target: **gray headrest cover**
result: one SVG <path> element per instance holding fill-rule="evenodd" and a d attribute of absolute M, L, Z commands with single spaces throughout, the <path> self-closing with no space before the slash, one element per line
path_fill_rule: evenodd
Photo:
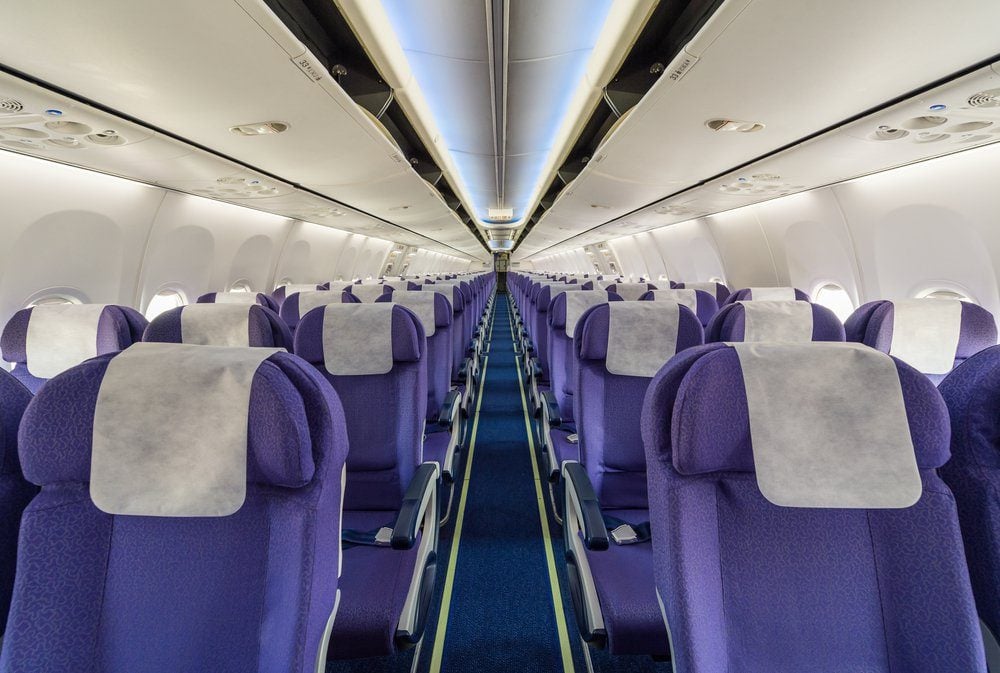
<path fill-rule="evenodd" d="M 101 304 L 52 304 L 32 307 L 26 334 L 26 364 L 30 375 L 42 379 L 49 379 L 82 362 L 97 355 L 97 336 L 100 317 L 107 305 Z"/>
<path fill-rule="evenodd" d="M 428 293 L 421 291 L 403 291 L 397 290 L 392 293 L 392 302 L 404 307 L 414 312 L 420 320 L 424 328 L 425 334 L 428 338 L 434 335 L 436 328 L 435 293 Z"/>
<path fill-rule="evenodd" d="M 261 363 L 278 349 L 218 347 L 160 343 L 137 343 L 111 360 L 101 384 L 94 414 L 90 491 L 94 504 L 105 513 L 129 515 L 182 517 L 227 516 L 242 507 L 246 492 L 247 439 L 250 392 L 253 377 Z M 162 410 L 169 410 L 179 422 L 162 422 Z"/>
<path fill-rule="evenodd" d="M 745 313 L 745 323 L 744 342 L 808 342 L 812 340 L 813 330 L 813 317 L 812 306 L 809 302 L 797 301 L 764 301 L 737 302 L 742 306 Z"/>
<path fill-rule="evenodd" d="M 692 283 L 684 283 L 684 289 L 705 291 L 712 295 L 714 299 L 716 296 L 718 283 L 712 282 L 694 282 Z"/>
<path fill-rule="evenodd" d="M 663 302 L 608 302 L 610 312 L 606 367 L 610 373 L 618 375 L 652 377 L 675 354 L 679 328 L 680 308 L 678 304 Z"/>
<path fill-rule="evenodd" d="M 872 508 L 907 508 L 919 499 L 922 489 L 897 370 L 894 362 L 885 354 L 857 343 L 823 343 L 801 344 L 734 343 L 743 373 L 757 481 L 762 494 L 773 504 L 791 507 Z"/>
<path fill-rule="evenodd" d="M 670 289 L 668 290 L 653 290 L 654 300 L 659 301 L 672 301 L 688 307 L 697 314 L 697 307 L 698 303 L 696 291 L 692 289 Z"/>
<path fill-rule="evenodd" d="M 607 292 L 600 290 L 595 290 L 591 291 L 580 291 L 567 294 L 566 301 L 566 320 L 565 331 L 569 338 L 573 338 L 575 328 L 581 316 L 591 307 L 601 304 L 608 303 L 608 296 Z"/>
<path fill-rule="evenodd" d="M 257 299 L 257 293 L 251 292 L 217 292 L 215 298 L 215 303 L 220 304 L 255 304 Z"/>
<path fill-rule="evenodd" d="M 353 285 L 350 289 L 351 293 L 365 303 L 373 303 L 375 299 L 385 293 L 385 287 L 382 285 Z"/>
<path fill-rule="evenodd" d="M 748 301 L 790 301 L 795 300 L 795 293 L 794 288 L 788 287 L 753 287 L 748 289 L 750 290 L 750 296 Z"/>
<path fill-rule="evenodd" d="M 299 314 L 300 318 L 304 316 L 312 309 L 336 303 L 341 303 L 342 299 L 340 291 L 313 291 L 299 292 Z"/>
<path fill-rule="evenodd" d="M 615 292 L 626 301 L 636 301 L 644 294 L 649 291 L 648 284 L 644 283 L 617 283 Z"/>
<path fill-rule="evenodd" d="M 371 304 L 332 304 L 325 307 L 323 327 L 323 351 L 325 366 L 328 372 L 334 375 L 381 375 L 391 371 L 393 364 L 392 339 L 392 318 L 393 304 L 389 303 Z"/>
<path fill-rule="evenodd" d="M 188 344 L 240 347 L 249 347 L 249 316 L 252 306 L 230 305 L 203 303 L 184 306 L 181 310 L 181 334 L 183 343 Z"/>
<path fill-rule="evenodd" d="M 284 286 L 286 298 L 294 293 L 317 291 L 317 284 L 290 284 Z"/>
<path fill-rule="evenodd" d="M 956 299 L 924 299 L 893 301 L 893 330 L 889 353 L 926 374 L 948 374 L 953 368 L 960 338 L 962 309 L 960 300 Z"/>
<path fill-rule="evenodd" d="M 408 281 L 392 280 L 386 280 L 383 284 L 384 287 L 391 287 L 397 291 L 407 291 L 409 282 Z"/>

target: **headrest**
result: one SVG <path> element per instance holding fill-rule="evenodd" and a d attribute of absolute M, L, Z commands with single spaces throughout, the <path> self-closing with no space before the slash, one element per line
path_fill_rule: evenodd
<path fill-rule="evenodd" d="M 555 284 L 543 286 L 540 290 L 535 301 L 538 310 L 543 312 L 548 311 L 550 305 L 553 298 L 564 292 L 576 292 L 583 291 L 583 286 L 580 284 Z"/>
<path fill-rule="evenodd" d="M 644 294 L 649 291 L 658 289 L 654 285 L 647 283 L 626 283 L 618 282 L 607 286 L 606 289 L 619 295 L 626 301 L 636 301 Z"/>
<path fill-rule="evenodd" d="M 775 341 L 792 342 L 815 341 L 844 341 L 844 328 L 838 317 L 829 309 L 820 305 L 800 301 L 748 302 L 739 301 L 724 305 L 706 327 L 706 342 L 726 342 Z"/>
<path fill-rule="evenodd" d="M 182 343 L 223 346 L 242 346 L 292 349 L 291 334 L 287 326 L 274 312 L 264 306 L 254 305 L 246 306 L 214 304 L 195 304 L 168 310 L 158 316 L 149 324 L 143 337 L 144 342 Z"/>
<path fill-rule="evenodd" d="M 15 313 L 5 327 L 1 341 L 4 359 L 10 362 L 25 363 L 30 374 L 36 378 L 48 379 L 85 360 L 98 354 L 119 351 L 140 339 L 148 322 L 136 310 L 123 306 L 91 304 L 53 304 L 23 309 Z"/>
<path fill-rule="evenodd" d="M 383 283 L 383 287 L 390 287 L 397 291 L 405 291 L 409 289 L 408 287 L 410 283 L 404 280 L 398 279 L 394 280 L 386 279 Z"/>
<path fill-rule="evenodd" d="M 242 305 L 257 304 L 276 311 L 277 309 L 277 304 L 275 300 L 263 293 L 241 292 L 219 292 L 209 293 L 199 296 L 196 303 L 238 304 Z"/>
<path fill-rule="evenodd" d="M 964 359 L 983 349 L 996 344 L 997 336 L 996 323 L 991 313 L 978 305 L 953 299 L 917 299 L 891 302 L 887 301 L 875 302 L 863 305 L 848 320 L 846 325 L 853 339 L 859 337 L 868 345 L 900 358 L 928 375 L 946 374 L 954 365 L 956 359 Z"/>
<path fill-rule="evenodd" d="M 665 300 L 678 302 L 691 308 L 697 315 L 703 326 L 707 325 L 712 318 L 719 311 L 719 306 L 714 294 L 702 290 L 678 288 L 664 290 L 652 290 L 641 296 L 639 300 Z"/>
<path fill-rule="evenodd" d="M 307 291 L 294 293 L 288 296 L 282 305 L 280 311 L 281 318 L 289 325 L 293 327 L 311 310 L 329 304 L 342 302 L 342 292 L 335 290 L 328 290 L 324 291 Z"/>
<path fill-rule="evenodd" d="M 312 428 L 326 427 L 325 436 L 331 436 L 330 423 L 335 420 L 343 433 L 340 403 L 326 384 L 291 354 L 260 349 L 228 349 L 203 346 L 164 344 L 137 344 L 124 362 L 122 373 L 102 392 L 110 364 L 123 354 L 102 356 L 75 367 L 45 385 L 25 411 L 20 437 L 25 478 L 38 485 L 90 481 L 96 427 L 105 427 L 114 406 L 101 410 L 104 420 L 96 419 L 100 407 L 111 398 L 116 404 L 128 399 L 134 401 L 135 419 L 121 428 L 156 439 L 175 426 L 183 426 L 196 447 L 206 451 L 205 438 L 212 439 L 206 453 L 216 452 L 217 413 L 228 414 L 231 408 L 248 415 L 243 421 L 246 433 L 246 482 L 292 488 L 302 487 L 311 480 L 317 465 L 334 450 L 332 446 L 313 446 Z M 213 360 L 222 351 L 266 357 L 252 376 L 248 403 L 226 393 L 211 392 L 216 385 L 228 385 L 229 365 L 225 355 Z M 146 365 L 157 371 L 170 372 L 161 378 L 150 378 L 141 372 Z M 208 406 L 200 408 L 192 403 L 197 398 Z M 165 408 L 175 417 L 164 421 Z M 233 365 L 242 371 L 250 365 Z M 346 439 L 333 438 L 343 443 L 346 454 Z"/>
<path fill-rule="evenodd" d="M 388 292 L 392 292 L 392 287 L 383 285 L 373 284 L 369 285 L 363 284 L 357 285 L 349 286 L 348 291 L 365 303 L 370 303 L 374 302 L 376 298 Z"/>
<path fill-rule="evenodd" d="M 381 302 L 373 304 L 330 304 L 322 311 L 312 311 L 302 319 L 295 334 L 295 353 L 324 371 L 337 375 L 375 374 L 396 362 L 418 362 L 424 357 L 426 338 L 419 318 L 408 309 L 391 303 Z M 376 326 L 383 331 L 377 338 L 375 332 L 364 332 Z M 388 342 L 391 361 L 386 358 L 385 349 Z M 327 361 L 332 355 L 333 361 Z"/>
<path fill-rule="evenodd" d="M 586 311 L 578 323 L 574 332 L 575 349 L 579 358 L 585 360 L 604 360 L 608 372 L 614 375 L 651 377 L 677 352 L 703 342 L 703 332 L 700 322 L 691 310 L 678 304 L 663 302 L 628 302 L 622 301 L 599 305 Z"/>
<path fill-rule="evenodd" d="M 0 370 L 0 451 L 0 474 L 8 475 L 12 474 L 20 476 L 22 472 L 18 455 L 18 431 L 24 411 L 32 398 L 31 392 L 11 374 L 4 370 Z"/>
<path fill-rule="evenodd" d="M 790 287 L 752 287 L 734 291 L 725 299 L 724 304 L 729 304 L 738 301 L 788 301 L 792 300 L 809 301 L 808 295 L 802 291 L 798 289 Z"/>
<path fill-rule="evenodd" d="M 585 312 L 594 306 L 612 301 L 623 301 L 619 295 L 600 290 L 584 290 L 582 291 L 557 294 L 553 299 L 548 312 L 548 324 L 571 338 L 579 320 Z"/>
<path fill-rule="evenodd" d="M 650 459 L 670 461 L 680 474 L 759 470 L 758 458 L 778 448 L 786 452 L 778 467 L 796 472 L 771 471 L 766 479 L 785 479 L 787 490 L 778 485 L 770 497 L 780 500 L 795 491 L 795 506 L 870 507 L 900 507 L 914 496 L 913 455 L 919 468 L 934 469 L 948 460 L 949 428 L 946 408 L 930 382 L 908 365 L 860 345 L 835 343 L 709 345 L 681 354 L 657 375 L 647 393 L 643 414 L 643 436 Z"/>
<path fill-rule="evenodd" d="M 460 287 L 456 285 L 438 284 L 422 287 L 421 291 L 430 291 L 444 295 L 452 305 L 453 313 L 458 314 L 464 312 L 465 302 L 465 296 Z"/>
<path fill-rule="evenodd" d="M 428 339 L 435 334 L 438 327 L 448 327 L 452 322 L 452 311 L 450 303 L 445 295 L 434 292 L 406 291 L 397 290 L 390 295 L 384 295 L 376 299 L 376 303 L 383 303 L 388 302 L 397 304 L 411 310 L 420 320 Z"/>

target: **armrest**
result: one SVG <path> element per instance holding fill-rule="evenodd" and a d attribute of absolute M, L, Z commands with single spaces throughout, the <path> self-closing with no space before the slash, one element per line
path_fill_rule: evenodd
<path fill-rule="evenodd" d="M 542 370 L 538 362 L 537 356 L 533 356 L 530 360 L 530 373 L 536 377 L 540 377 L 542 373 Z"/>
<path fill-rule="evenodd" d="M 541 391 L 542 403 L 545 407 L 547 413 L 549 426 L 552 427 L 559 427 L 561 424 L 561 415 L 559 405 L 553 392 L 549 391 Z"/>
<path fill-rule="evenodd" d="M 566 489 L 572 494 L 570 500 L 574 506 L 575 513 L 564 512 L 564 517 L 575 515 L 582 526 L 583 541 L 588 550 L 601 551 L 609 549 L 609 535 L 603 517 L 597 497 L 585 468 L 579 462 L 567 462 L 561 467 Z"/>
<path fill-rule="evenodd" d="M 422 519 L 430 498 L 436 497 L 436 485 L 438 469 L 434 463 L 424 463 L 419 466 L 410 483 L 405 494 L 392 531 L 391 548 L 398 550 L 407 550 L 412 548 L 416 542 Z"/>
<path fill-rule="evenodd" d="M 447 394 L 443 402 L 439 417 L 437 421 L 440 426 L 448 427 L 452 424 L 461 402 L 460 395 L 458 390 L 450 390 Z"/>

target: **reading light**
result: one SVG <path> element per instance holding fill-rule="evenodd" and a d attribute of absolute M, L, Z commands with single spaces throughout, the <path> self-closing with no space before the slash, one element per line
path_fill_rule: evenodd
<path fill-rule="evenodd" d="M 759 131 L 764 129 L 765 125 L 760 122 L 756 122 L 733 120 L 722 118 L 715 118 L 705 122 L 706 127 L 714 131 L 722 131 L 746 133 Z"/>
<path fill-rule="evenodd" d="M 245 136 L 266 135 L 282 133 L 290 127 L 289 123 L 277 121 L 268 121 L 234 126 L 229 129 L 234 134 Z"/>

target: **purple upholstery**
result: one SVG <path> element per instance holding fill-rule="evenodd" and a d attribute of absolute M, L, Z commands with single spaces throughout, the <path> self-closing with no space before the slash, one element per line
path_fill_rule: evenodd
<path fill-rule="evenodd" d="M 696 313 L 703 327 L 707 326 L 711 320 L 719 312 L 719 304 L 715 297 L 711 294 L 702 290 L 696 290 Z M 640 300 L 645 301 L 656 300 L 655 292 L 651 291 L 641 295 Z"/>
<path fill-rule="evenodd" d="M 745 309 L 743 303 L 729 303 L 724 306 L 709 323 L 705 331 L 705 343 L 722 342 L 743 342 L 745 337 Z M 830 309 L 818 304 L 811 304 L 813 325 L 812 330 L 812 341 L 836 341 L 841 342 L 845 340 L 845 332 L 844 327 L 840 320 Z"/>
<path fill-rule="evenodd" d="M 883 352 L 889 352 L 892 343 L 894 311 L 892 302 L 888 300 L 878 300 L 861 305 L 845 322 L 846 340 L 863 343 Z M 954 366 L 957 366 L 973 355 L 997 343 L 997 327 L 993 315 L 985 308 L 969 302 L 962 302 L 960 336 Z M 933 382 L 940 383 L 944 377 L 940 375 L 927 375 Z"/>
<path fill-rule="evenodd" d="M 107 305 L 103 311 L 98 323 L 97 346 L 97 354 L 115 353 L 141 340 L 148 321 L 137 311 L 129 307 L 116 305 Z M 37 393 L 47 379 L 37 378 L 28 371 L 27 362 L 26 344 L 28 329 L 32 308 L 26 308 L 15 313 L 4 328 L 0 343 L 4 360 L 15 364 L 11 373 L 33 393 Z"/>
<path fill-rule="evenodd" d="M 748 288 L 732 291 L 720 305 L 722 307 L 738 301 L 748 301 L 753 300 L 752 290 Z M 793 287 L 794 291 L 795 299 L 801 301 L 810 301 L 809 296 L 803 291 Z"/>
<path fill-rule="evenodd" d="M 453 330 L 451 304 L 445 296 L 434 292 L 435 331 L 427 340 L 427 370 L 428 392 L 427 419 L 436 421 L 446 396 L 451 386 L 452 362 L 453 355 L 452 328 Z M 392 303 L 392 295 L 384 295 L 377 299 L 375 303 Z"/>
<path fill-rule="evenodd" d="M 1000 346 L 993 346 L 974 355 L 958 366 L 945 378 L 938 388 L 948 407 L 951 423 L 951 459 L 938 471 L 955 494 L 972 584 L 980 617 L 996 638 L 1000 633 L 1000 413 Z"/>
<path fill-rule="evenodd" d="M 302 317 L 299 310 L 299 297 L 300 293 L 296 292 L 288 296 L 281 305 L 279 315 L 289 328 L 293 336 Z M 361 303 L 358 298 L 345 291 L 339 294 L 339 299 L 335 298 L 338 296 L 335 292 L 333 301 L 343 303 Z"/>
<path fill-rule="evenodd" d="M 274 311 L 262 305 L 253 305 L 249 307 L 248 322 L 248 345 L 254 347 L 270 347 L 283 348 L 292 351 L 292 338 L 289 328 Z M 183 343 L 181 315 L 185 307 L 177 307 L 164 312 L 152 320 L 146 329 L 142 341 L 149 342 Z"/>
<path fill-rule="evenodd" d="M 89 482 L 94 412 L 101 383 L 113 355 L 97 357 L 52 379 L 28 406 L 21 428 L 21 457 L 26 477 L 43 488 L 23 514 L 14 596 L 0 662 L 4 673 L 61 673 L 84 670 L 111 673 L 199 671 L 277 673 L 314 671 L 317 652 L 335 601 L 340 534 L 341 475 L 348 448 L 343 412 L 332 388 L 307 364 L 288 353 L 276 353 L 261 364 L 252 382 L 249 409 L 246 503 L 232 516 L 181 518 L 109 515 L 97 509 L 90 499 Z M 151 428 L 161 421 L 162 409 L 151 408 Z"/>
<path fill-rule="evenodd" d="M 721 307 L 731 293 L 729 289 L 726 285 L 719 283 L 715 283 L 715 291 L 714 296 L 719 306 Z M 672 289 L 686 289 L 686 283 L 675 283 L 671 281 L 670 285 Z"/>
<path fill-rule="evenodd" d="M 733 347 L 711 344 L 679 354 L 653 378 L 643 405 L 642 432 L 646 450 L 655 580 L 670 629 L 674 670 L 685 673 L 738 670 L 742 673 L 818 671 L 864 671 L 868 673 L 985 672 L 981 640 L 966 567 L 953 496 L 933 470 L 948 460 L 949 421 L 943 401 L 926 378 L 904 363 L 896 361 L 924 492 L 915 506 L 902 509 L 870 510 L 778 507 L 763 499 L 756 482 L 742 369 Z M 837 380 L 817 380 L 817 384 L 837 388 Z"/>
<path fill-rule="evenodd" d="M 294 336 L 295 353 L 313 365 L 335 388 L 344 407 L 350 444 L 344 505 L 345 528 L 369 530 L 393 523 L 405 490 L 423 458 L 421 449 L 427 408 L 426 338 L 418 316 L 401 306 L 391 306 L 393 369 L 382 375 L 331 375 L 325 368 L 323 342 L 324 311 L 339 309 L 340 304 L 311 310 L 303 318 Z M 390 654 L 396 651 L 395 631 L 400 615 L 400 593 L 405 594 L 414 573 L 414 555 L 386 547 L 357 546 L 345 550 L 341 604 L 330 642 L 329 658 L 340 659 Z"/>
<path fill-rule="evenodd" d="M 0 634 L 5 628 L 13 588 L 18 544 L 18 533 L 22 512 L 39 489 L 24 479 L 21 469 L 18 453 L 18 428 L 23 414 L 32 396 L 26 387 L 6 371 L 0 371 L 0 446 L 3 452 L 0 464 Z"/>
<path fill-rule="evenodd" d="M 277 313 L 280 308 L 279 302 L 274 298 L 263 293 L 256 293 L 255 299 L 256 304 L 267 308 Z M 202 295 L 198 297 L 196 303 L 216 303 L 218 292 L 210 292 Z M 282 300 L 285 297 L 282 291 Z M 284 290 L 284 287 L 278 289 Z"/>
<path fill-rule="evenodd" d="M 464 340 L 464 333 L 461 327 L 466 306 L 465 294 L 459 286 L 452 286 L 451 292 L 444 297 L 449 300 L 453 311 L 452 320 L 452 327 L 450 331 L 452 343 L 452 364 L 451 377 L 452 381 L 458 381 L 460 377 L 459 371 L 468 351 L 468 342 Z M 435 291 L 425 286 L 410 287 L 422 291 Z"/>

